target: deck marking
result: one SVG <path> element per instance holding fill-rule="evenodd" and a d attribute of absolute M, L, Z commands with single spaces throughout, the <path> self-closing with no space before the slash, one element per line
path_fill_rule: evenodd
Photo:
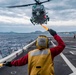
<path fill-rule="evenodd" d="M 65 56 L 62 52 L 61 54 L 60 54 L 63 59 L 72 71 L 75 72 L 76 70 L 76 69 L 72 64 Z"/>
<path fill-rule="evenodd" d="M 71 54 L 76 55 L 76 51 L 70 51 Z"/>
<path fill-rule="evenodd" d="M 68 46 L 64 48 L 72 49 L 76 50 L 76 48 L 68 47 Z"/>
<path fill-rule="evenodd" d="M 73 41 L 64 41 L 67 42 L 75 42 Z"/>
<path fill-rule="evenodd" d="M 63 59 L 65 62 L 73 72 L 72 74 L 68 74 L 71 75 L 76 75 L 76 67 L 74 67 L 74 66 L 66 57 L 62 52 L 60 55 Z M 53 46 L 56 46 L 52 41 L 51 42 Z"/>
<path fill-rule="evenodd" d="M 74 55 L 75 54 L 71 51 L 69 51 L 70 53 Z"/>

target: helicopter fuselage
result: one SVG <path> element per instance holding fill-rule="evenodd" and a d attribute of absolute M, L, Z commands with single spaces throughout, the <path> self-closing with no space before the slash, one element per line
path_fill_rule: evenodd
<path fill-rule="evenodd" d="M 33 5 L 32 8 L 32 16 L 30 20 L 34 25 L 37 24 L 42 24 L 46 23 L 46 25 L 48 20 L 49 22 L 49 18 L 48 15 L 47 15 L 43 4 L 42 6 L 42 4 L 50 1 L 52 0 L 46 0 L 41 2 L 40 0 L 33 0 L 36 2 L 34 3 L 22 5 L 10 6 L 8 6 L 8 8 L 12 8 L 21 7 L 25 7 Z"/>
<path fill-rule="evenodd" d="M 40 4 L 36 5 L 33 5 L 32 10 L 32 15 L 31 19 L 30 19 L 33 24 L 40 24 L 47 23 L 48 18 L 49 18 L 47 14 L 46 13 L 44 6 Z"/>

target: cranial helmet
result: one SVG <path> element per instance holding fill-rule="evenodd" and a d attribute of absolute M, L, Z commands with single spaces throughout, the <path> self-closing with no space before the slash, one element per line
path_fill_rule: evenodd
<path fill-rule="evenodd" d="M 43 49 L 48 48 L 48 41 L 49 41 L 47 36 L 43 35 L 42 35 L 38 36 L 38 37 L 36 41 L 36 47 L 39 49 Z"/>

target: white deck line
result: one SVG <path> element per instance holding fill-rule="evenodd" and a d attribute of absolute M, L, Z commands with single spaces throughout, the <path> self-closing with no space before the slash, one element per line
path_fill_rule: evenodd
<path fill-rule="evenodd" d="M 76 48 L 66 47 L 64 48 L 72 49 L 76 50 Z"/>
<path fill-rule="evenodd" d="M 74 67 L 74 66 L 66 57 L 62 52 L 60 55 L 62 57 L 65 62 L 73 72 L 73 73 L 69 75 L 76 75 L 76 67 Z M 53 46 L 56 46 L 52 41 L 51 42 Z"/>
<path fill-rule="evenodd" d="M 69 51 L 71 54 L 76 55 L 76 51 Z"/>
<path fill-rule="evenodd" d="M 63 53 L 60 54 L 60 55 L 69 67 L 74 73 L 76 70 L 76 69 L 72 63 L 67 59 Z"/>
<path fill-rule="evenodd" d="M 71 51 L 69 51 L 70 53 L 74 55 L 75 54 Z"/>

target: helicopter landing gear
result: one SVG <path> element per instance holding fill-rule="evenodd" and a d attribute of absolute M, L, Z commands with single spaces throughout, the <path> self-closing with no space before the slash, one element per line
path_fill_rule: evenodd
<path fill-rule="evenodd" d="M 47 21 L 45 21 L 45 24 L 47 24 Z"/>
<path fill-rule="evenodd" d="M 49 22 L 49 17 L 47 19 Z"/>
<path fill-rule="evenodd" d="M 49 17 L 47 19 L 49 22 Z"/>
<path fill-rule="evenodd" d="M 49 21 L 49 18 L 47 14 L 46 16 L 48 21 Z"/>
<path fill-rule="evenodd" d="M 32 20 L 34 19 L 30 19 L 31 23 L 34 25 L 35 25 L 34 21 Z"/>

